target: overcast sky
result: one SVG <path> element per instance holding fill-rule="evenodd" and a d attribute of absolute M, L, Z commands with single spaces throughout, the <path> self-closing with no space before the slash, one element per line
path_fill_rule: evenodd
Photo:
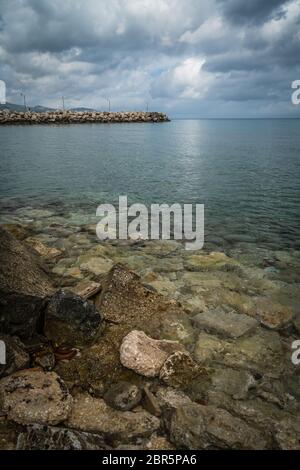
<path fill-rule="evenodd" d="M 64 94 L 67 106 L 86 106 L 102 109 L 107 108 L 106 97 L 111 98 L 112 110 L 131 109 L 145 109 L 148 101 L 150 109 L 165 111 L 172 116 L 193 117 L 225 117 L 300 116 L 300 107 L 291 103 L 291 82 L 300 78 L 300 0 L 70 0 L 0 0 L 0 78 L 7 83 L 7 101 L 21 103 L 20 91 L 26 93 L 29 106 L 39 104 L 56 107 L 60 105 L 60 97 Z"/>

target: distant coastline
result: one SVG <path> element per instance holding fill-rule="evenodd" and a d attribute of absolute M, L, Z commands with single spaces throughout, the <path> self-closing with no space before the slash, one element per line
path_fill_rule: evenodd
<path fill-rule="evenodd" d="M 0 125 L 15 125 L 26 124 L 30 125 L 39 124 L 65 124 L 98 123 L 113 123 L 148 122 L 157 123 L 171 121 L 166 114 L 157 112 L 106 112 L 88 111 L 62 110 L 41 112 L 31 111 L 13 111 L 6 109 L 4 110 L 0 110 Z"/>

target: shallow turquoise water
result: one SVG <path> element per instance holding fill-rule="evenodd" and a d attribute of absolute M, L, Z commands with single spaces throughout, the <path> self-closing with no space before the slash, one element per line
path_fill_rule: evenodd
<path fill-rule="evenodd" d="M 300 203 L 300 120 L 181 120 L 160 124 L 136 124 L 45 126 L 24 126 L 0 127 L 1 156 L 0 161 L 0 202 L 2 221 L 23 207 L 47 208 L 64 217 L 77 213 L 85 224 L 94 216 L 98 204 L 116 202 L 118 195 L 128 195 L 129 202 L 162 203 L 205 203 L 207 240 L 220 239 L 227 243 L 245 242 L 277 249 L 290 248 L 299 249 Z"/>

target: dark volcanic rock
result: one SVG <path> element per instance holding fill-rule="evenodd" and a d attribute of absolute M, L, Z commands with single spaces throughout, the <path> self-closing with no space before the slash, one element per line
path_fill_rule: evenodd
<path fill-rule="evenodd" d="M 13 373 L 19 370 L 24 369 L 28 367 L 30 362 L 30 358 L 25 349 L 25 347 L 21 341 L 16 337 L 12 337 L 5 335 L 0 335 L 0 340 L 4 342 L 5 348 L 6 364 L 0 364 L 0 378 Z"/>
<path fill-rule="evenodd" d="M 44 426 L 36 424 L 35 425 L 27 427 L 27 432 L 19 434 L 17 444 L 17 450 L 104 450 L 109 448 L 104 442 L 101 436 L 95 434 L 77 431 L 65 428 L 61 428 L 52 426 Z"/>
<path fill-rule="evenodd" d="M 102 322 L 102 316 L 92 303 L 83 299 L 70 291 L 64 290 L 58 290 L 51 298 L 45 310 L 45 318 L 44 331 L 46 336 L 56 344 L 69 344 L 73 346 L 85 344 L 91 344 L 98 336 L 101 330 Z"/>
<path fill-rule="evenodd" d="M 27 339 L 33 336 L 36 332 L 39 326 L 39 322 L 44 305 L 46 296 L 52 293 L 52 289 L 50 281 L 48 277 L 41 267 L 39 258 L 33 254 L 24 246 L 10 234 L 6 231 L 0 228 L 0 331 L 7 334 L 19 336 L 22 339 Z"/>

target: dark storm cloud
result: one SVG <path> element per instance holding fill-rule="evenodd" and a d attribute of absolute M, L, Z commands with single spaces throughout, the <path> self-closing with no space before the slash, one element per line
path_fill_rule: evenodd
<path fill-rule="evenodd" d="M 284 5 L 288 2 L 283 0 L 218 0 L 222 7 L 222 10 L 224 14 L 231 22 L 239 24 L 252 23 L 256 23 L 260 24 L 274 16 L 278 18 L 285 14 Z"/>
<path fill-rule="evenodd" d="M 300 41 L 299 29 L 300 15 L 300 1 L 256 0 L 247 1 L 237 0 L 96 0 L 0 0 L 0 78 L 7 82 L 8 96 L 11 101 L 20 100 L 20 92 L 26 92 L 29 101 L 55 106 L 63 93 L 69 105 L 104 106 L 106 97 L 110 96 L 114 108 L 142 108 L 147 101 L 154 107 L 172 112 L 180 109 L 187 113 L 196 109 L 209 115 L 225 112 L 229 115 L 253 113 L 261 114 L 267 109 L 271 116 L 299 112 L 290 105 L 290 82 L 300 77 L 299 59 Z"/>

